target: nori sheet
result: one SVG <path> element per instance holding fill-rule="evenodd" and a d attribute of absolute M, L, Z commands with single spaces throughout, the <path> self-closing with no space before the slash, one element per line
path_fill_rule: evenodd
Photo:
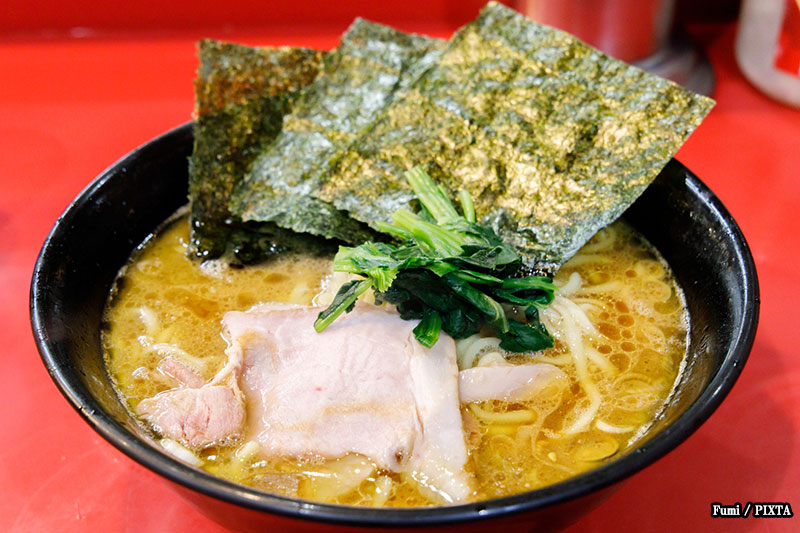
<path fill-rule="evenodd" d="M 542 26 L 501 5 L 490 2 L 477 18 L 456 33 L 437 62 L 406 90 L 400 93 L 362 136 L 334 158 L 332 172 L 322 176 L 323 185 L 312 193 L 366 223 L 389 219 L 396 209 L 407 206 L 413 195 L 402 176 L 413 165 L 422 164 L 431 175 L 453 191 L 465 188 L 472 194 L 479 219 L 516 247 L 533 269 L 552 273 L 597 231 L 621 215 L 655 177 L 712 107 L 713 101 L 605 55 L 564 32 Z"/>
<path fill-rule="evenodd" d="M 321 74 L 303 93 L 284 120 L 282 131 L 268 149 L 255 160 L 246 179 L 238 185 L 231 202 L 231 209 L 244 220 L 272 221 L 283 227 L 356 243 L 381 238 L 367 226 L 310 194 L 318 186 L 320 177 L 329 171 L 328 162 L 357 139 L 391 101 L 396 92 L 404 89 L 438 58 L 445 45 L 444 41 L 404 33 L 392 28 L 357 18 L 344 35 L 338 48 L 327 56 Z"/>
<path fill-rule="evenodd" d="M 296 237 L 273 225 L 242 224 L 228 209 L 229 197 L 236 183 L 241 180 L 255 156 L 280 133 L 283 116 L 289 111 L 298 91 L 312 82 L 318 73 L 323 53 L 316 50 L 286 47 L 275 48 L 261 47 L 257 48 L 206 39 L 198 43 L 199 67 L 195 85 L 196 98 L 194 136 L 194 149 L 189 161 L 189 194 L 191 202 L 192 252 L 199 258 L 218 257 L 231 248 L 245 261 L 252 261 L 281 249 L 283 244 Z"/>

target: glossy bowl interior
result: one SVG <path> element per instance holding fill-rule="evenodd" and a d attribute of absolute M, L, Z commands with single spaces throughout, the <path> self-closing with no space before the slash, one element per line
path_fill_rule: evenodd
<path fill-rule="evenodd" d="M 192 124 L 185 124 L 142 146 L 107 169 L 72 202 L 53 227 L 36 263 L 31 289 L 31 316 L 34 335 L 43 360 L 60 391 L 98 433 L 134 460 L 169 480 L 202 512 L 234 528 L 278 522 L 289 526 L 323 522 L 334 525 L 389 526 L 436 526 L 520 518 L 543 527 L 562 525 L 594 507 L 617 483 L 648 465 L 681 443 L 709 417 L 733 386 L 748 356 L 756 330 L 759 302 L 757 277 L 748 246 L 731 215 L 707 187 L 679 162 L 672 160 L 651 187 L 623 216 L 665 256 L 684 290 L 691 318 L 691 336 L 687 369 L 671 404 L 667 406 L 640 446 L 607 465 L 561 483 L 519 495 L 464 505 L 417 509 L 370 509 L 321 504 L 271 495 L 222 480 L 171 458 L 129 415 L 115 394 L 104 365 L 100 341 L 103 307 L 115 277 L 134 249 L 164 220 L 187 201 L 187 159 L 192 147 Z"/>

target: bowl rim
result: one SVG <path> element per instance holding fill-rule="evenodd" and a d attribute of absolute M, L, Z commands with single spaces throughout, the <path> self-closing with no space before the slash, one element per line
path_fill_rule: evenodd
<path fill-rule="evenodd" d="M 558 483 L 524 493 L 471 503 L 421 508 L 369 508 L 321 503 L 271 494 L 231 482 L 185 464 L 139 439 L 108 416 L 79 380 L 70 378 L 56 361 L 44 324 L 47 310 L 40 300 L 45 289 L 42 271 L 53 255 L 56 242 L 69 228 L 83 206 L 124 168 L 149 149 L 182 136 L 191 135 L 193 125 L 190 121 L 160 135 L 136 148 L 105 169 L 72 200 L 50 230 L 36 260 L 30 290 L 30 313 L 33 335 L 42 360 L 59 391 L 88 424 L 107 441 L 134 461 L 173 482 L 210 497 L 253 510 L 291 518 L 341 525 L 372 526 L 433 526 L 499 518 L 535 510 L 576 499 L 609 486 L 628 477 L 659 459 L 685 441 L 717 408 L 736 382 L 752 348 L 758 323 L 760 299 L 756 268 L 748 245 L 740 229 L 726 207 L 701 180 L 681 164 L 686 186 L 692 194 L 700 198 L 734 241 L 736 254 L 735 263 L 743 276 L 743 314 L 733 333 L 733 348 L 723 358 L 718 370 L 694 402 L 655 437 L 613 462 Z"/>

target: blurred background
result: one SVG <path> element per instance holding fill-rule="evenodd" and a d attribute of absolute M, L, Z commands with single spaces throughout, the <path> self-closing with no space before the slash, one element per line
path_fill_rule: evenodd
<path fill-rule="evenodd" d="M 264 28 L 289 27 L 307 30 L 333 26 L 346 27 L 356 15 L 380 22 L 390 21 L 398 26 L 417 24 L 428 20 L 436 24 L 444 22 L 459 25 L 471 20 L 485 2 L 480 0 L 428 0 L 424 2 L 385 2 L 365 0 L 343 0 L 327 2 L 280 0 L 243 0 L 235 2 L 208 2 L 145 0 L 132 2 L 85 0 L 66 2 L 48 0 L 34 5 L 24 0 L 5 0 L 0 28 L 5 33 L 31 37 L 67 35 L 78 33 L 85 36 L 107 35 L 117 32 L 143 31 L 165 33 L 185 32 L 222 33 Z"/>
<path fill-rule="evenodd" d="M 335 2 L 300 2 L 288 0 L 223 2 L 202 2 L 141 0 L 136 2 L 99 2 L 95 0 L 28 2 L 24 0 L 6 0 L 0 23 L 0 36 L 10 39 L 117 38 L 143 33 L 159 36 L 209 36 L 220 38 L 237 34 L 291 29 L 299 34 L 333 30 L 340 32 L 357 16 L 421 32 L 433 32 L 444 27 L 454 29 L 474 18 L 485 2 L 481 0 L 430 0 L 423 2 L 379 2 L 364 0 L 343 0 Z M 504 3 L 540 22 L 567 30 L 607 53 L 677 82 L 700 93 L 712 94 L 714 80 L 711 65 L 683 29 L 688 25 L 717 25 L 735 20 L 740 10 L 740 0 L 505 0 Z"/>
<path fill-rule="evenodd" d="M 213 1 L 200 2 L 181 0 L 166 2 L 159 0 L 118 1 L 74 0 L 67 2 L 52 0 L 33 2 L 25 0 L 5 0 L 0 18 L 0 31 L 7 36 L 32 37 L 70 35 L 77 32 L 84 36 L 101 35 L 122 31 L 231 31 L 246 28 L 290 25 L 294 26 L 347 25 L 356 15 L 382 22 L 391 22 L 401 27 L 404 23 L 415 24 L 427 20 L 461 25 L 472 19 L 486 2 L 482 0 L 427 0 L 423 2 L 379 2 L 372 0 L 341 0 L 333 2 L 308 2 L 285 0 L 221 2 Z M 731 21 L 736 18 L 739 8 L 739 0 L 676 0 L 676 20 L 680 23 Z M 627 4 L 629 9 L 636 9 L 636 3 L 645 6 L 664 3 L 647 0 L 633 0 L 628 2 L 583 0 L 577 2 L 548 0 L 550 4 L 585 4 L 589 10 L 605 4 Z M 501 2 L 525 10 L 525 5 L 542 3 L 521 1 L 515 2 L 507 1 Z"/>

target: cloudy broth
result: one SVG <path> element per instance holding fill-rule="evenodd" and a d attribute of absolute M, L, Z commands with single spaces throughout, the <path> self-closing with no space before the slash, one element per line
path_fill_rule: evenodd
<path fill-rule="evenodd" d="M 600 232 L 571 260 L 562 267 L 554 281 L 563 288 L 552 309 L 541 314 L 556 339 L 555 347 L 538 353 L 508 355 L 509 362 L 547 362 L 558 366 L 569 376 L 571 385 L 565 390 L 544 391 L 533 401 L 514 403 L 494 401 L 461 405 L 469 460 L 465 468 L 476 478 L 474 500 L 496 497 L 547 486 L 608 462 L 633 447 L 667 400 L 679 374 L 686 349 L 688 320 L 681 291 L 658 253 L 626 224 L 619 222 Z M 226 343 L 221 334 L 221 319 L 228 310 L 245 310 L 262 301 L 310 304 L 329 281 L 332 259 L 288 254 L 261 265 L 233 269 L 220 262 L 199 263 L 187 258 L 189 224 L 185 217 L 175 220 L 144 244 L 121 274 L 107 306 L 103 338 L 108 368 L 119 394 L 133 414 L 138 402 L 175 386 L 155 369 L 162 357 L 176 353 L 190 361 L 208 381 L 224 364 Z M 210 447 L 197 452 L 202 469 L 238 483 L 287 496 L 354 505 L 409 506 L 437 504 L 410 476 L 376 469 L 367 458 L 352 456 L 326 461 L 267 460 L 248 444 L 238 443 L 225 447 Z M 459 358 L 481 364 L 496 356 L 497 345 L 476 338 L 458 341 Z M 584 317 L 589 319 L 577 346 L 568 332 Z M 351 473 L 367 469 L 366 477 Z"/>

